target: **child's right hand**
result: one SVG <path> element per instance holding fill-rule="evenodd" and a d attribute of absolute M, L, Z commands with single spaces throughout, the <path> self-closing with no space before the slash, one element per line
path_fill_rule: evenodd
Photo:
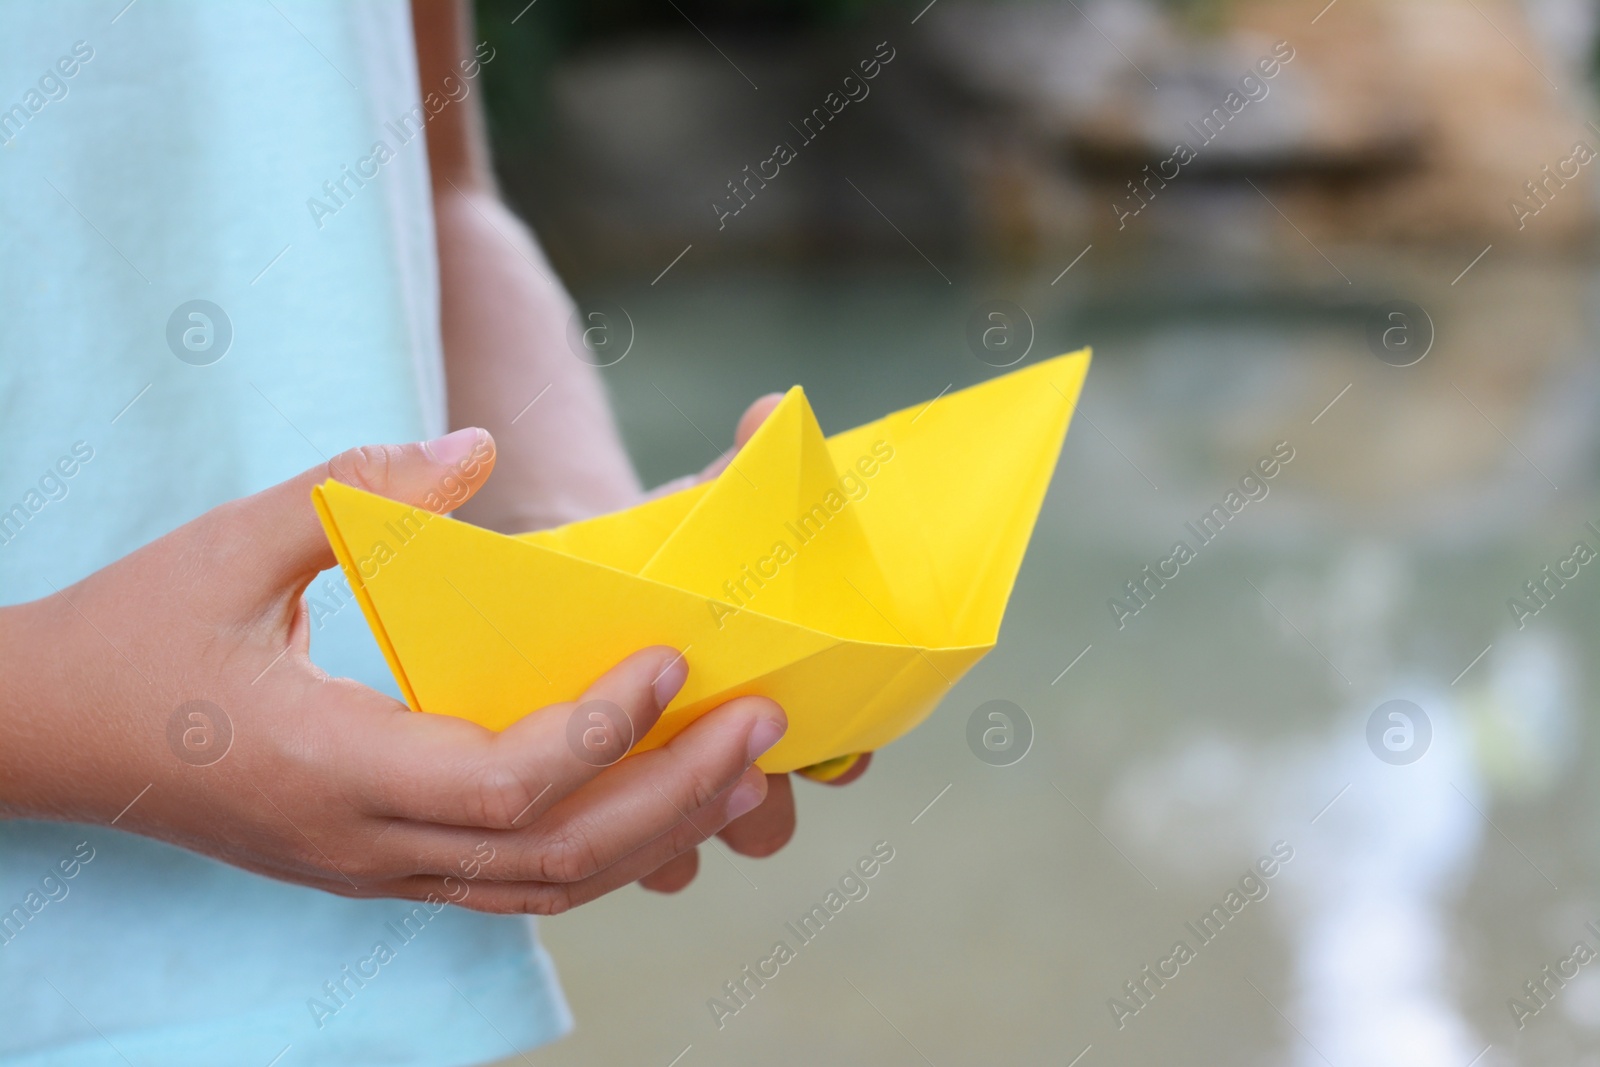
<path fill-rule="evenodd" d="M 309 627 L 301 595 L 313 576 L 335 563 L 310 502 L 310 487 L 329 477 L 417 506 L 445 495 L 453 508 L 483 484 L 493 463 L 492 443 L 483 430 L 464 430 L 430 443 L 357 449 L 259 494 L 223 505 L 51 597 L 0 610 L 0 811 L 7 816 L 109 824 L 170 842 L 273 877 L 349 895 L 447 899 L 483 911 L 556 913 L 646 876 L 762 802 L 767 778 L 752 764 L 787 728 L 782 710 L 765 698 L 738 698 L 701 718 L 665 746 L 602 768 L 582 759 L 567 741 L 571 703 L 542 708 L 498 734 L 451 716 L 420 714 L 355 681 L 327 677 L 308 659 Z M 632 655 L 596 682 L 582 700 L 605 700 L 623 709 L 641 738 L 683 683 L 689 666 L 673 649 L 653 648 Z M 168 744 L 169 724 L 180 706 L 198 699 L 220 706 L 232 726 L 231 746 L 216 763 L 198 767 Z"/>

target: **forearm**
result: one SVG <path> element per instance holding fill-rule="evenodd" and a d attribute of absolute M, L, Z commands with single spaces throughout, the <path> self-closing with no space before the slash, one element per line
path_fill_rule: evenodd
<path fill-rule="evenodd" d="M 137 635 L 117 632 L 118 619 L 151 602 L 143 595 L 120 595 L 92 577 L 47 598 L 0 607 L 0 819 L 59 819 L 96 824 L 112 818 L 139 790 L 156 779 L 153 773 L 134 783 L 134 765 L 161 769 L 162 731 L 137 726 L 152 709 L 179 704 L 167 679 L 148 668 L 165 640 L 156 627 Z"/>
<path fill-rule="evenodd" d="M 50 661 L 41 662 L 32 638 L 39 627 L 37 603 L 0 607 L 0 819 L 40 816 L 42 807 L 38 786 L 41 763 L 58 754 L 48 742 L 50 709 L 40 706 L 39 674 L 49 673 Z"/>
<path fill-rule="evenodd" d="M 566 338 L 572 303 L 525 227 L 492 192 L 445 185 L 434 196 L 440 266 L 443 333 L 451 427 L 484 426 L 495 436 L 498 457 L 494 477 L 461 514 L 475 523 L 510 533 L 545 527 L 630 505 L 640 496 L 637 477 L 623 447 L 600 375 L 571 351 Z"/>
<path fill-rule="evenodd" d="M 471 73 L 495 56 L 473 44 L 470 5 L 463 0 L 412 0 L 419 83 L 424 89 L 449 91 L 456 104 L 438 111 L 428 126 L 427 138 L 439 259 L 443 345 L 451 427 L 482 426 L 494 435 L 498 456 L 493 478 L 461 512 L 464 518 L 493 529 L 515 532 L 556 525 L 631 504 L 640 496 L 637 478 L 620 440 L 605 391 L 595 369 L 577 358 L 566 342 L 572 304 L 527 228 L 504 206 L 496 191 L 479 95 L 468 90 Z"/>

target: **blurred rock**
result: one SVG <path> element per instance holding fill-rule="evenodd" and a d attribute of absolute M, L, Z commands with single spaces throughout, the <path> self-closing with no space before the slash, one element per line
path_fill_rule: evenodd
<path fill-rule="evenodd" d="M 1593 167 L 1573 159 L 1575 143 L 1600 148 L 1600 131 L 1586 124 L 1582 49 L 1546 50 L 1513 0 L 1340 0 L 1324 9 L 1324 1 L 1241 0 L 1228 6 L 1214 32 L 1196 33 L 1153 4 L 1139 0 L 1086 2 L 1065 7 L 1024 4 L 942 4 L 929 13 L 927 34 L 938 65 L 972 102 L 962 156 L 978 201 L 977 214 L 992 220 L 999 245 L 1014 245 L 1017 230 L 1103 240 L 1128 228 L 1130 210 L 1149 239 L 1205 227 L 1208 211 L 1224 229 L 1238 222 L 1219 186 L 1254 179 L 1312 241 L 1516 241 L 1546 246 L 1588 237 L 1595 224 Z M 1194 153 L 1188 162 L 1173 151 L 1181 143 Z M 1209 196 L 1224 206 L 1220 212 L 1200 202 Z"/>
<path fill-rule="evenodd" d="M 1181 5 L 1144 0 L 1077 0 L 1072 4 L 940 0 L 913 27 L 897 17 L 784 34 L 711 26 L 716 45 L 690 33 L 599 41 L 559 61 L 550 80 L 550 135 L 518 158 L 501 155 L 508 191 L 525 208 L 563 269 L 657 272 L 692 243 L 689 265 L 875 256 L 939 264 L 936 280 L 973 258 L 1027 265 L 1068 262 L 1092 242 L 1095 262 L 1197 273 L 1224 284 L 1345 287 L 1355 245 L 1442 244 L 1468 259 L 1493 242 L 1496 257 L 1576 245 L 1594 235 L 1597 166 L 1577 157 L 1600 147 L 1600 128 L 1587 123 L 1587 69 L 1597 18 L 1583 0 L 1455 0 L 1216 0 L 1203 27 L 1174 14 Z M 801 139 L 797 126 L 885 39 L 897 57 L 813 140 Z M 781 141 L 796 147 L 797 158 L 766 183 L 749 178 Z M 721 218 L 717 207 L 746 190 L 755 194 L 736 216 Z"/>
<path fill-rule="evenodd" d="M 692 242 L 694 262 L 819 258 L 887 252 L 916 258 L 908 239 L 931 255 L 963 238 L 965 185 L 956 175 L 930 94 L 937 95 L 900 34 L 883 46 L 892 57 L 871 80 L 859 78 L 859 64 L 874 57 L 885 37 L 867 27 L 841 37 L 823 33 L 785 38 L 728 36 L 715 48 L 699 37 L 649 38 L 598 46 L 561 61 L 552 77 L 553 128 L 545 157 L 511 165 L 511 193 L 524 207 L 564 268 L 658 270 Z M 857 94 L 824 124 L 806 121 L 840 92 Z M 795 156 L 770 177 L 778 144 L 787 144 Z"/>
<path fill-rule="evenodd" d="M 1558 168 L 1580 141 L 1592 150 L 1600 141 L 1586 121 L 1584 72 L 1563 66 L 1539 46 L 1520 7 L 1509 0 L 1416 0 L 1403 4 L 1345 0 L 1317 25 L 1321 33 L 1305 45 L 1307 65 L 1338 97 L 1340 81 L 1349 78 L 1352 57 L 1370 54 L 1369 63 L 1396 72 L 1398 98 L 1412 101 L 1423 122 L 1415 166 L 1349 186 L 1313 181 L 1285 191 L 1292 197 L 1285 210 L 1326 236 L 1560 244 L 1590 237 L 1595 223 L 1594 166 L 1577 166 L 1577 178 L 1547 179 L 1542 167 Z M 1537 217 L 1520 216 L 1510 205 L 1520 199 Z M 1258 24 L 1283 17 L 1262 5 Z M 1542 184 L 1538 199 L 1527 191 L 1528 183 Z"/>

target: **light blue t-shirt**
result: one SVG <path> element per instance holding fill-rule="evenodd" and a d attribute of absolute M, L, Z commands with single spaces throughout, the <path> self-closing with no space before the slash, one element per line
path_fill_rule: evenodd
<path fill-rule="evenodd" d="M 425 140 L 415 133 L 419 88 L 406 2 L 111 0 L 44 4 L 5 0 L 0 18 L 0 604 L 47 596 L 218 504 L 275 484 L 352 445 L 429 439 L 445 429 L 436 263 Z M 555 1038 L 572 1022 L 530 920 L 445 909 L 419 917 L 412 902 L 352 900 L 271 880 L 119 830 L 41 822 L 0 822 L 0 1065 L 461 1065 L 486 1062 Z M 313 658 L 326 669 L 395 692 L 357 607 L 344 606 L 313 633 Z M 393 958 L 361 984 L 347 980 L 381 941 Z"/>

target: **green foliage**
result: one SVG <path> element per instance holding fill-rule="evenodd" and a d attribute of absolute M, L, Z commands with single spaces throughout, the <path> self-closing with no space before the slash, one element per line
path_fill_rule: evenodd
<path fill-rule="evenodd" d="M 1226 24 L 1228 12 L 1231 5 L 1230 0 L 1156 0 L 1157 4 L 1168 11 L 1176 18 L 1193 30 L 1200 32 L 1210 32 L 1220 29 Z"/>

